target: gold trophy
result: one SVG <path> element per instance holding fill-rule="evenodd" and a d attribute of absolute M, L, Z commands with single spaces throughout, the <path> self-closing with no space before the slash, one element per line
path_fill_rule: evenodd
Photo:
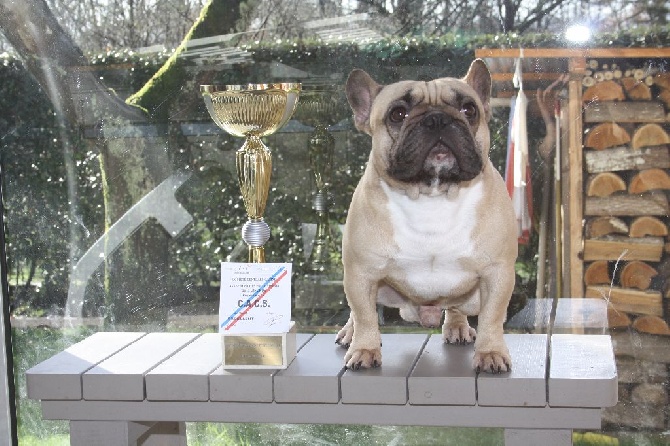
<path fill-rule="evenodd" d="M 308 140 L 308 150 L 311 170 L 314 176 L 317 191 L 313 196 L 312 206 L 317 216 L 317 226 L 316 233 L 308 263 L 310 269 L 315 272 L 325 272 L 329 267 L 331 235 L 329 221 L 329 200 L 330 188 L 332 184 L 333 158 L 335 139 L 328 130 L 329 126 L 343 119 L 347 114 L 344 98 L 339 88 L 333 85 L 317 85 L 315 86 L 304 86 L 301 95 L 301 101 L 296 111 L 295 117 L 299 121 L 314 128 Z"/>
<path fill-rule="evenodd" d="M 270 229 L 263 218 L 269 189 L 272 166 L 271 151 L 260 139 L 276 132 L 290 119 L 295 109 L 301 88 L 301 83 L 274 83 L 270 84 L 227 85 L 201 85 L 201 92 L 210 115 L 219 127 L 232 135 L 245 138 L 244 145 L 236 152 L 236 165 L 239 182 L 248 219 L 242 229 L 242 237 L 249 247 L 248 262 L 253 263 L 265 263 L 264 244 L 270 239 Z"/>

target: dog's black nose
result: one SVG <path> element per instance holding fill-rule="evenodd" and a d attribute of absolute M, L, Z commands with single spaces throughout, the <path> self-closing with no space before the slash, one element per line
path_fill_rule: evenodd
<path fill-rule="evenodd" d="M 451 123 L 451 118 L 447 115 L 443 113 L 439 112 L 434 112 L 427 115 L 421 120 L 420 125 L 427 128 L 431 130 L 440 130 L 444 128 Z"/>

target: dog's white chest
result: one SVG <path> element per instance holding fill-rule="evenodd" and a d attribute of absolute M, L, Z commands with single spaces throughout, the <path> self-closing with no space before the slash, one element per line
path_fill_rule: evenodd
<path fill-rule="evenodd" d="M 476 181 L 468 187 L 450 191 L 450 195 L 427 196 L 421 194 L 418 199 L 413 199 L 392 189 L 382 182 L 383 188 L 388 198 L 388 211 L 393 230 L 393 236 L 397 251 L 394 261 L 400 276 L 391 279 L 400 281 L 409 289 L 414 296 L 427 301 L 443 297 L 460 295 L 475 286 L 479 277 L 472 260 L 475 256 L 474 231 L 478 205 L 482 197 L 482 184 Z"/>

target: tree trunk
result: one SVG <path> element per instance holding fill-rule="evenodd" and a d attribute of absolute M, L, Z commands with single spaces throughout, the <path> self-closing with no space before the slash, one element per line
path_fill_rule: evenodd
<path fill-rule="evenodd" d="M 88 62 L 82 52 L 59 24 L 44 0 L 23 1 L 0 0 L 0 28 L 24 62 L 26 68 L 48 95 L 57 114 L 65 119 L 70 125 L 101 129 L 100 136 L 94 143 L 99 151 L 105 208 L 105 224 L 107 229 L 129 209 L 170 174 L 173 168 L 169 151 L 170 145 L 166 135 L 159 141 L 144 137 L 141 129 L 162 119 L 164 125 L 171 105 L 178 99 L 185 80 L 185 72 L 177 60 L 178 52 L 162 67 L 154 78 L 128 103 L 123 102 L 97 79 L 94 71 L 82 69 Z M 146 224 L 126 240 L 120 250 L 106 258 L 105 279 L 105 307 L 109 321 L 125 324 L 152 323 L 165 316 L 170 293 L 176 292 L 167 275 L 169 263 L 167 247 L 169 236 L 161 227 Z M 204 7 L 200 18 L 189 32 L 180 48 L 190 39 L 225 33 L 232 28 L 239 14 L 239 0 L 212 0 Z M 109 137 L 108 133 L 123 134 L 118 137 Z"/>

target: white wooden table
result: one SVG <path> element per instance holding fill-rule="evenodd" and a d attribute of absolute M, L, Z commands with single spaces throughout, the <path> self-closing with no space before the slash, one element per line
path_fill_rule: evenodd
<path fill-rule="evenodd" d="M 602 408 L 617 404 L 617 376 L 610 337 L 605 335 L 539 334 L 505 334 L 513 360 L 513 371 L 503 375 L 475 374 L 470 367 L 473 346 L 444 345 L 439 335 L 411 334 L 383 334 L 383 365 L 378 369 L 355 371 L 343 369 L 344 349 L 334 344 L 334 334 L 298 334 L 299 353 L 288 369 L 280 371 L 223 371 L 221 341 L 218 334 L 99 332 L 30 369 L 26 374 L 29 398 L 41 400 L 43 418 L 70 420 L 71 445 L 186 445 L 185 422 L 196 421 L 221 422 L 298 423 L 503 427 L 507 445 L 571 445 L 572 429 L 600 429 Z"/>

